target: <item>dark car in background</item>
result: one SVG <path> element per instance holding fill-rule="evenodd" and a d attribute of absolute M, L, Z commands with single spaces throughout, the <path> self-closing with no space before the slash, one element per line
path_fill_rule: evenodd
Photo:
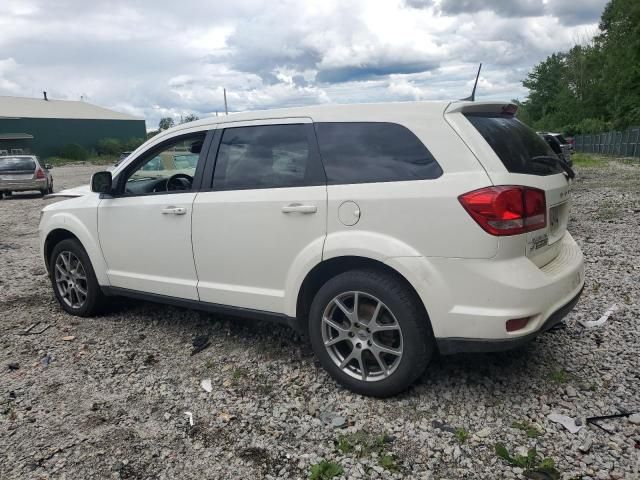
<path fill-rule="evenodd" d="M 561 160 L 563 160 L 568 166 L 572 166 L 573 162 L 572 161 L 571 155 L 573 151 L 573 145 L 568 142 L 562 134 L 547 132 L 537 132 L 543 138 Z"/>
<path fill-rule="evenodd" d="M 0 199 L 5 195 L 9 196 L 13 192 L 37 190 L 43 195 L 53 192 L 53 178 L 49 170 L 51 166 L 42 164 L 36 155 L 8 155 L 6 156 L 0 156 Z"/>

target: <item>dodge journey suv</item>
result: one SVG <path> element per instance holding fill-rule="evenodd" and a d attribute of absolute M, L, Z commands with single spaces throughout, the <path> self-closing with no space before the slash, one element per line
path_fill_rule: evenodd
<path fill-rule="evenodd" d="M 337 382 L 362 395 L 387 396 L 404 390 L 422 374 L 434 354 L 495 351 L 516 347 L 555 325 L 576 303 L 584 285 L 583 254 L 567 230 L 573 173 L 549 148 L 545 141 L 516 118 L 514 104 L 462 101 L 319 106 L 237 114 L 179 125 L 150 139 L 110 172 L 97 172 L 91 179 L 91 191 L 85 188 L 61 193 L 74 198 L 44 207 L 40 224 L 41 250 L 57 300 L 70 315 L 93 316 L 112 294 L 175 305 L 283 322 L 305 333 L 322 365 Z"/>

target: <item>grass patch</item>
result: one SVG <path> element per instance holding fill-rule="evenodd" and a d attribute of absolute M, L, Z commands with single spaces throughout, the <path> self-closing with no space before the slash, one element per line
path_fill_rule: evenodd
<path fill-rule="evenodd" d="M 316 464 L 311 466 L 309 476 L 309 480 L 329 480 L 342 474 L 344 470 L 339 464 L 323 460 Z"/>
<path fill-rule="evenodd" d="M 565 371 L 561 369 L 562 370 L 558 370 L 552 371 L 549 375 L 549 380 L 555 383 L 560 384 L 565 384 L 568 382 L 569 378 L 569 374 Z"/>
<path fill-rule="evenodd" d="M 544 434 L 536 425 L 535 425 L 527 421 L 523 421 L 521 422 L 513 422 L 511 426 L 514 428 L 524 431 L 529 438 L 536 438 Z"/>
<path fill-rule="evenodd" d="M 47 157 L 44 163 L 49 164 L 55 167 L 60 166 L 71 164 L 81 163 L 99 165 L 114 165 L 119 159 L 119 157 L 106 155 L 101 156 L 96 156 L 90 157 L 86 160 L 82 161 L 74 160 L 69 159 L 60 157 Z"/>
<path fill-rule="evenodd" d="M 556 480 L 560 479 L 560 474 L 556 468 L 553 459 L 540 457 L 535 448 L 529 449 L 526 456 L 516 454 L 513 457 L 502 443 L 496 443 L 495 446 L 496 455 L 508 464 L 512 466 L 524 469 L 524 476 L 528 478 L 541 478 L 535 474 L 545 474 L 549 478 Z"/>
<path fill-rule="evenodd" d="M 469 436 L 469 432 L 462 428 L 458 428 L 455 432 L 455 435 L 459 443 L 465 443 Z"/>
<path fill-rule="evenodd" d="M 605 166 L 607 164 L 607 160 L 602 156 L 584 153 L 574 153 L 572 156 L 573 165 L 579 167 L 596 168 Z"/>

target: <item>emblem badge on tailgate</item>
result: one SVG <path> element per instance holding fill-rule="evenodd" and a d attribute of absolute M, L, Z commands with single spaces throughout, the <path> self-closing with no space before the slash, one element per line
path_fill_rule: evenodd
<path fill-rule="evenodd" d="M 529 245 L 529 252 L 531 252 L 538 249 L 548 245 L 548 237 L 547 233 L 546 233 L 530 238 L 528 243 Z"/>

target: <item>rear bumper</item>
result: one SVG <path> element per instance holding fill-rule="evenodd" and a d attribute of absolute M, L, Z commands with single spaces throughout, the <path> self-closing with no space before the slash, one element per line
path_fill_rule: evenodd
<path fill-rule="evenodd" d="M 527 257 L 480 259 L 407 257 L 390 259 L 386 262 L 409 279 L 425 305 L 436 342 L 441 346 L 442 353 L 452 353 L 464 351 L 487 351 L 508 349 L 526 342 L 551 327 L 572 308 L 584 285 L 584 260 L 580 248 L 568 232 L 558 242 L 558 254 L 552 261 L 542 267 L 538 267 Z M 505 327 L 508 320 L 528 318 L 525 328 L 508 332 Z"/>
<path fill-rule="evenodd" d="M 508 350 L 519 347 L 531 341 L 540 334 L 549 330 L 559 323 L 573 308 L 579 300 L 584 288 L 584 285 L 575 297 L 574 297 L 566 304 L 557 310 L 543 323 L 542 327 L 538 330 L 523 336 L 515 338 L 497 339 L 452 338 L 441 338 L 437 339 L 437 343 L 439 350 L 442 355 L 449 355 L 459 353 L 477 353 L 496 352 Z"/>
<path fill-rule="evenodd" d="M 43 190 L 47 188 L 47 179 L 36 179 L 9 181 L 4 180 L 0 181 L 0 191 L 22 191 L 39 190 Z"/>

